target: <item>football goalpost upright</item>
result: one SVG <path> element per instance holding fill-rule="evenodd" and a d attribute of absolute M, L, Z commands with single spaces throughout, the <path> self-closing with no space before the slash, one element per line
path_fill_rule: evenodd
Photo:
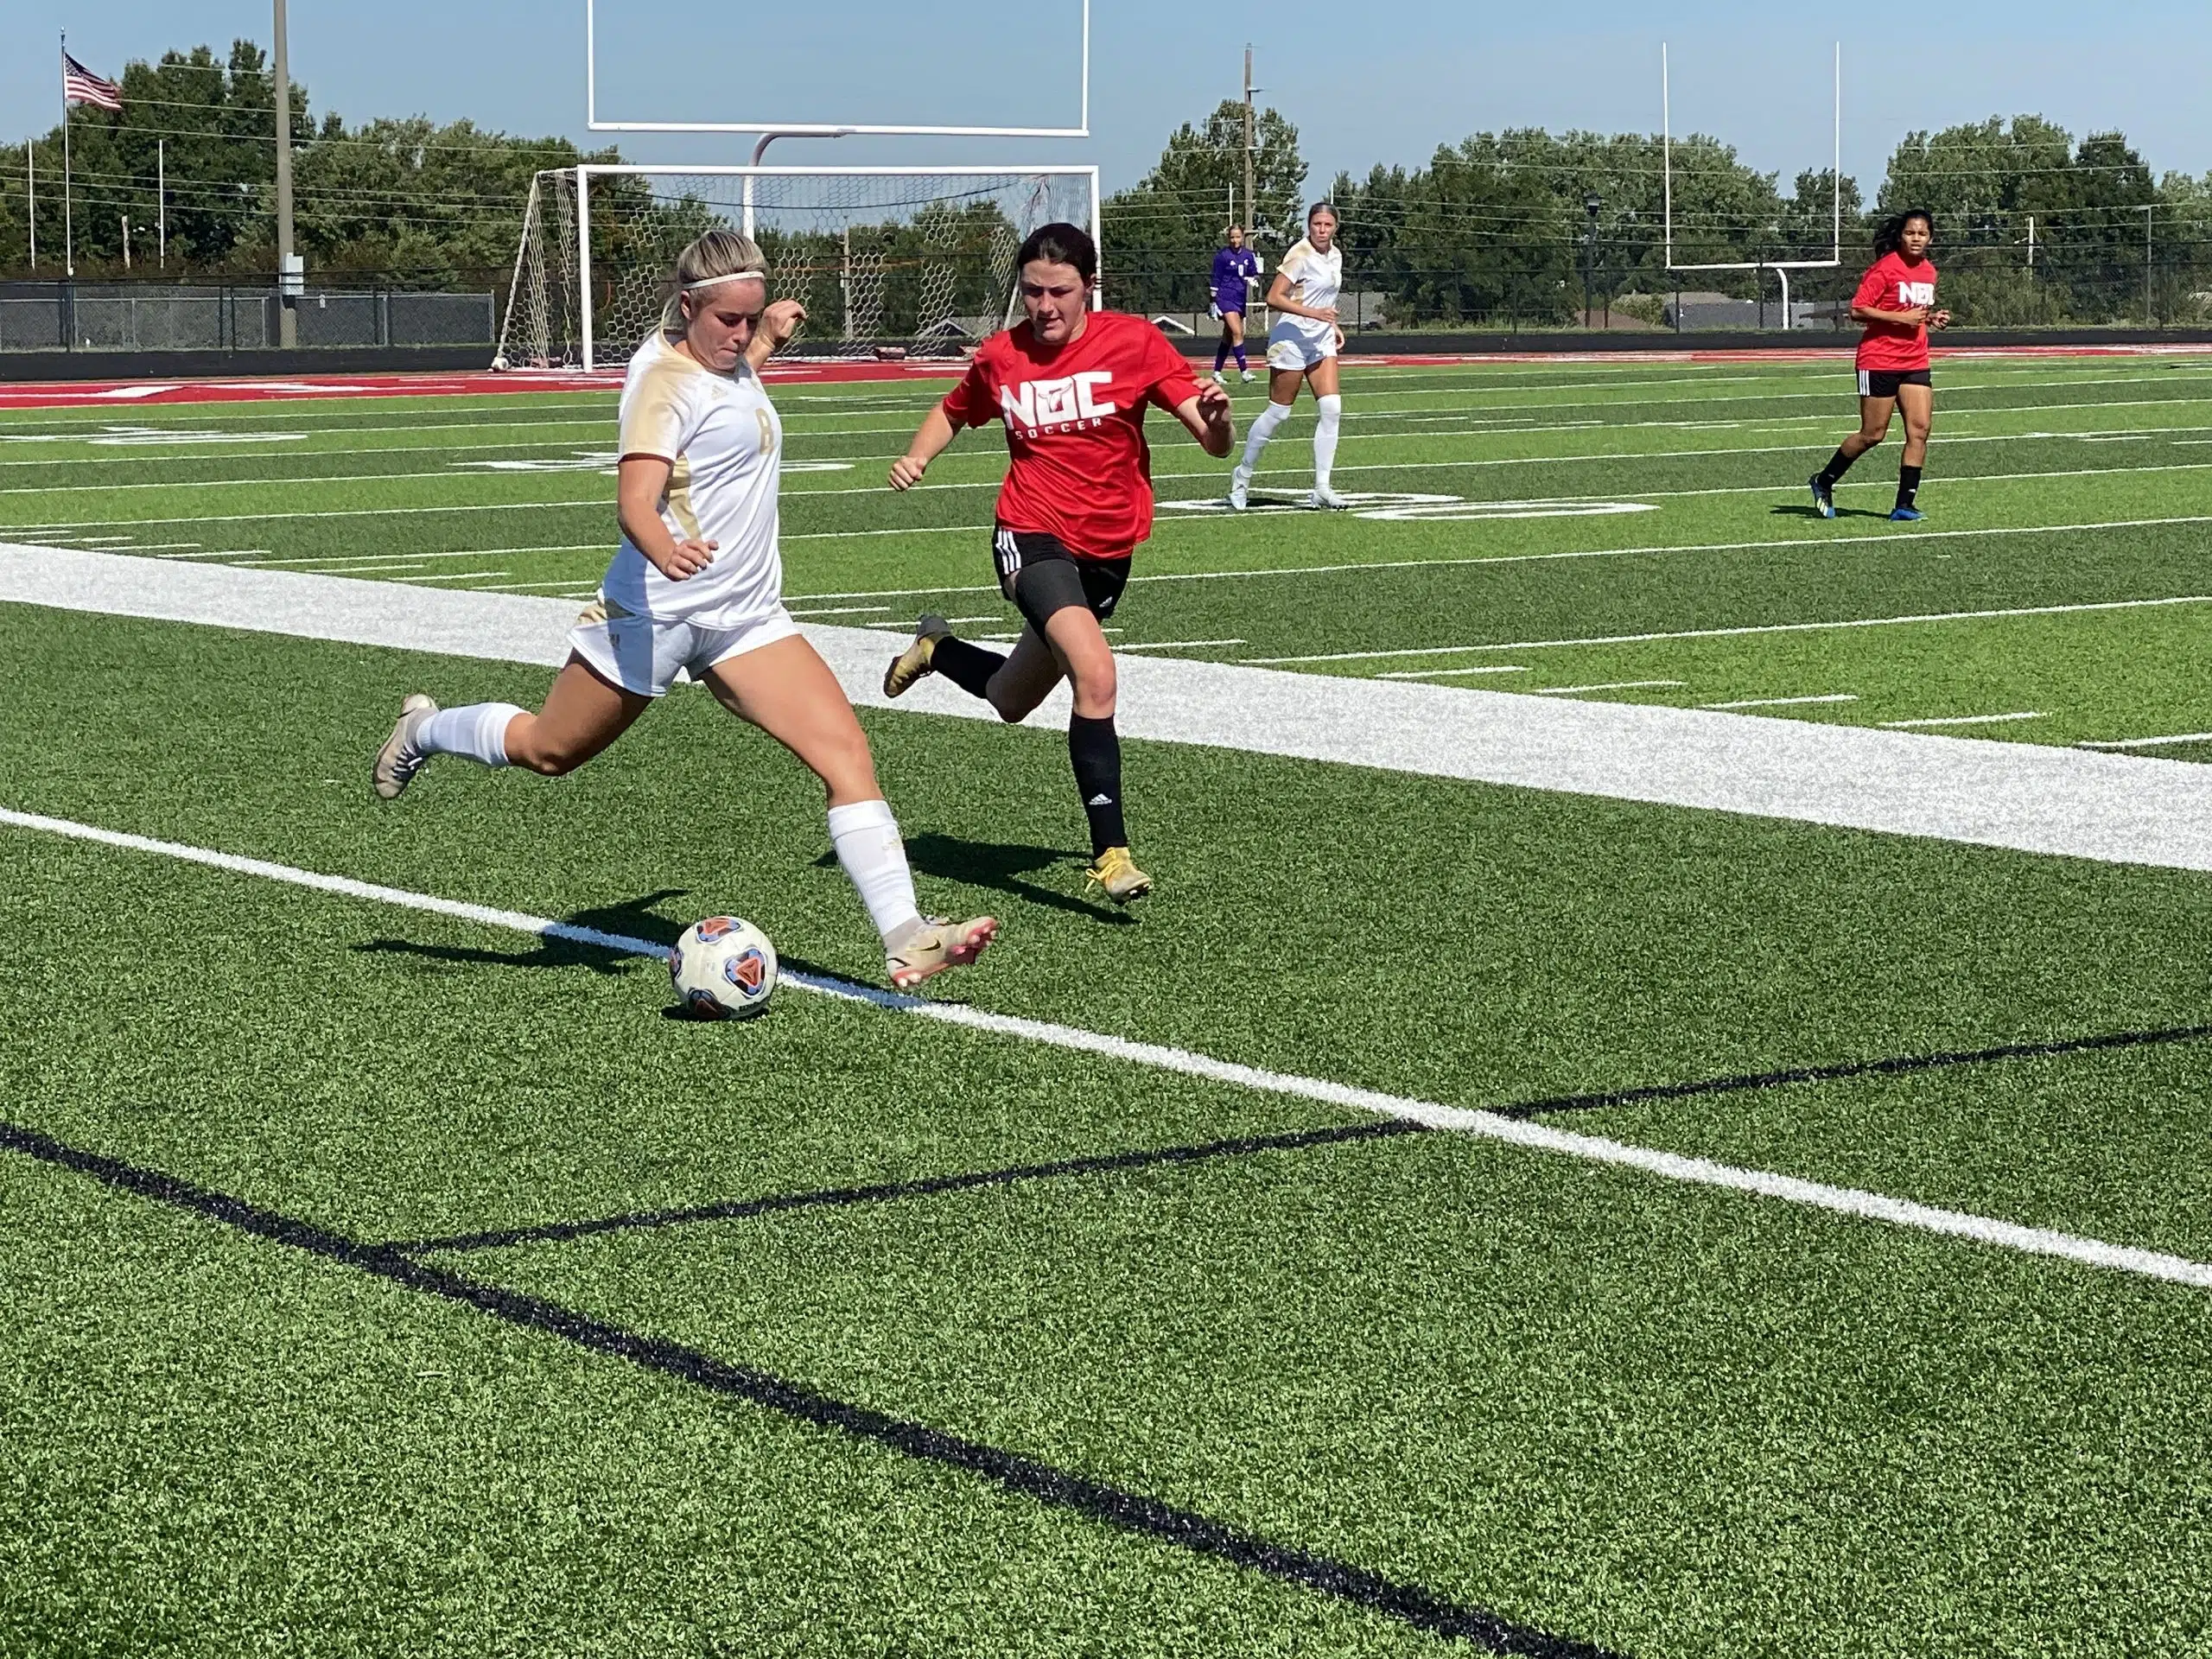
<path fill-rule="evenodd" d="M 1775 271 L 1780 284 L 1782 299 L 1782 329 L 1788 332 L 1792 327 L 1789 272 L 1795 270 L 1839 269 L 1841 264 L 1841 87 L 1840 41 L 1834 48 L 1832 194 L 1833 248 L 1831 257 L 1822 260 L 1781 260 L 1677 264 L 1675 260 L 1671 160 L 1671 95 L 1668 45 L 1662 43 L 1662 160 L 1665 268 L 1669 272 Z"/>
<path fill-rule="evenodd" d="M 1010 321 L 1015 299 L 1014 252 L 1032 230 L 1058 220 L 1099 231 L 1097 168 L 1062 164 L 1024 168 L 582 165 L 538 172 L 529 197 L 494 367 L 601 369 L 624 362 L 659 318 L 677 253 L 705 230 L 727 226 L 758 240 L 769 263 L 769 297 L 798 299 L 809 315 L 791 353 L 844 358 L 955 355 Z"/>

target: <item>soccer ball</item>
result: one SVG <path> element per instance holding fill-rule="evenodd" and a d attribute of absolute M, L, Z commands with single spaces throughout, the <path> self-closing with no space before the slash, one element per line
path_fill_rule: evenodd
<path fill-rule="evenodd" d="M 693 1017 L 709 1020 L 752 1017 L 766 1010 L 777 982 L 779 966 L 773 945 L 760 930 L 740 918 L 725 916 L 705 918 L 687 928 L 669 952 L 668 965 L 675 992 Z"/>

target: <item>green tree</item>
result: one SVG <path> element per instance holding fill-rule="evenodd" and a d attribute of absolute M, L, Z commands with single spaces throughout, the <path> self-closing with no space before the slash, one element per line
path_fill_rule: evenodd
<path fill-rule="evenodd" d="M 1242 212 L 1244 105 L 1224 99 L 1200 126 L 1186 123 L 1172 134 L 1158 164 L 1136 185 L 1107 198 L 1101 208 L 1108 302 L 1128 310 L 1194 310 L 1205 307 L 1211 258 L 1227 224 L 1233 194 Z M 1301 188 L 1307 170 L 1299 150 L 1297 128 L 1269 107 L 1255 114 L 1254 163 L 1256 232 L 1252 239 L 1270 264 L 1302 231 Z"/>

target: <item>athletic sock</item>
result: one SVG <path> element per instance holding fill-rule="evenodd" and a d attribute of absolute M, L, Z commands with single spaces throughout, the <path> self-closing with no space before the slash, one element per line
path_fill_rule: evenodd
<path fill-rule="evenodd" d="M 1213 372 L 1217 374 L 1221 370 L 1229 354 L 1230 347 L 1226 340 L 1217 342 L 1213 365 Z"/>
<path fill-rule="evenodd" d="M 1317 396 L 1318 421 L 1313 442 L 1317 491 L 1326 491 L 1330 488 L 1332 469 L 1338 445 L 1342 405 L 1340 394 Z"/>
<path fill-rule="evenodd" d="M 887 950 L 911 931 L 919 918 L 909 864 L 893 813 L 884 800 L 878 798 L 829 808 L 828 827 L 840 864 L 858 893 Z"/>
<path fill-rule="evenodd" d="M 1923 470 L 1921 467 L 1902 466 L 1900 471 L 1896 505 L 1898 510 L 1915 509 L 1917 489 L 1920 486 Z"/>
<path fill-rule="evenodd" d="M 1121 751 L 1113 716 L 1096 718 L 1071 715 L 1068 739 L 1072 770 L 1089 823 L 1095 858 L 1110 847 L 1128 845 L 1122 798 Z"/>
<path fill-rule="evenodd" d="M 485 703 L 441 710 L 426 719 L 416 732 L 416 746 L 424 755 L 457 754 L 488 766 L 498 767 L 510 764 L 504 737 L 510 721 L 528 711 L 509 703 Z"/>
<path fill-rule="evenodd" d="M 1241 342 L 1232 347 L 1234 358 L 1240 372 L 1249 372 L 1246 348 Z"/>
<path fill-rule="evenodd" d="M 1853 463 L 1855 458 L 1848 455 L 1840 446 L 1818 476 L 1823 486 L 1832 489 Z"/>
<path fill-rule="evenodd" d="M 989 679 L 1007 662 L 1007 657 L 949 635 L 938 639 L 932 650 L 931 665 L 934 671 L 974 696 L 985 697 Z"/>
<path fill-rule="evenodd" d="M 1270 401 L 1266 410 L 1253 423 L 1249 434 L 1242 465 L 1247 473 L 1255 470 L 1261 452 L 1292 413 L 1292 406 Z"/>

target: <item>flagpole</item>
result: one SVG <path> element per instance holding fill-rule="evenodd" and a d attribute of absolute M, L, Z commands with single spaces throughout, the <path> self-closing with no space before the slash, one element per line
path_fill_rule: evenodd
<path fill-rule="evenodd" d="M 60 35 L 62 60 L 62 122 L 65 152 L 64 194 L 65 213 L 65 276 L 73 278 L 73 232 L 72 210 L 70 173 L 69 118 L 70 105 L 67 88 L 66 29 Z"/>
<path fill-rule="evenodd" d="M 29 239 L 29 267 L 34 273 L 36 270 L 35 215 L 35 139 L 26 139 L 28 213 Z"/>

